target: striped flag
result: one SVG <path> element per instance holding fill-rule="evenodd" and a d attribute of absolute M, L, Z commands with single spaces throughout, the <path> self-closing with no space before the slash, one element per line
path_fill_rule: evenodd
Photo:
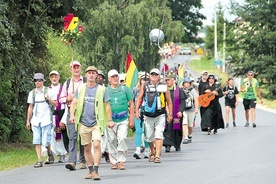
<path fill-rule="evenodd" d="M 130 53 L 128 53 L 126 59 L 126 83 L 125 83 L 127 87 L 128 87 L 132 90 L 136 85 L 138 81 L 139 75 L 139 73 L 134 61 L 131 56 Z"/>
<path fill-rule="evenodd" d="M 178 70 L 178 86 L 181 86 L 182 82 L 184 78 L 184 64 L 182 63 Z"/>

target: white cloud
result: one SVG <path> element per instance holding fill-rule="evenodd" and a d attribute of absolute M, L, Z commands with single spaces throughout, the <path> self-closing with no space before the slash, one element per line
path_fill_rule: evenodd
<path fill-rule="evenodd" d="M 205 20 L 203 20 L 203 24 L 206 25 L 212 25 L 212 21 L 214 17 L 215 8 L 218 4 L 218 2 L 221 2 L 221 4 L 225 11 L 224 14 L 225 14 L 225 18 L 230 21 L 235 19 L 237 17 L 229 14 L 230 0 L 202 0 L 202 4 L 204 8 L 200 10 L 200 14 L 201 13 L 206 16 L 207 19 Z M 244 1 L 244 0 L 234 0 L 239 3 L 245 2 Z"/>

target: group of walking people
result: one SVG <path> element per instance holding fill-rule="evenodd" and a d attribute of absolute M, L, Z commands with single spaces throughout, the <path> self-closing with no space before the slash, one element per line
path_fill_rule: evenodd
<path fill-rule="evenodd" d="M 207 131 L 209 135 L 213 128 L 216 134 L 218 128 L 225 128 L 221 108 L 218 99 L 224 95 L 228 95 L 229 100 L 226 105 L 233 110 L 237 104 L 236 91 L 230 79 L 226 88 L 220 89 L 215 83 L 214 75 L 208 75 L 208 71 L 203 71 L 201 80 L 198 87 L 195 87 L 189 77 L 185 77 L 180 86 L 177 85 L 176 76 L 170 73 L 162 79 L 160 69 L 154 68 L 149 72 L 141 75 L 137 85 L 133 90 L 123 84 L 120 84 L 118 71 L 114 68 L 108 72 L 108 85 L 105 85 L 105 75 L 94 66 L 86 67 L 85 76 L 80 75 L 82 71 L 81 64 L 77 61 L 73 61 L 69 67 L 72 74 L 72 78 L 67 79 L 62 86 L 59 82 L 60 76 L 57 71 L 51 71 L 49 75 L 51 82 L 50 88 L 44 86 L 45 79 L 43 73 L 35 73 L 33 79 L 36 87 L 28 94 L 27 128 L 32 129 L 35 148 L 38 160 L 34 167 L 38 168 L 43 166 L 42 159 L 42 145 L 47 151 L 47 159 L 45 164 L 54 163 L 54 155 L 59 155 L 58 162 L 65 163 L 65 154 L 69 154 L 68 162 L 64 167 L 70 171 L 76 170 L 77 159 L 79 161 L 79 169 L 89 169 L 86 179 L 100 180 L 99 167 L 102 156 L 110 163 L 112 170 L 125 170 L 126 155 L 128 150 L 127 141 L 128 128 L 135 129 L 135 142 L 136 148 L 133 157 L 141 160 L 141 152 L 145 152 L 143 157 L 154 163 L 161 163 L 161 152 L 163 145 L 166 152 L 170 152 L 172 145 L 176 151 L 181 151 L 181 143 L 188 144 L 192 142 L 192 136 L 195 119 L 200 106 L 202 131 Z M 252 88 L 253 84 L 249 78 L 245 83 L 245 99 L 244 103 L 246 112 L 250 109 L 255 108 L 253 96 L 257 90 L 260 99 L 261 94 L 258 87 L 258 82 L 254 81 L 256 88 Z M 202 94 L 211 94 L 215 96 L 208 106 L 202 107 L 199 102 Z M 227 128 L 230 120 L 226 118 Z M 255 121 L 252 127 L 256 127 Z M 233 125 L 237 126 L 234 120 Z"/>

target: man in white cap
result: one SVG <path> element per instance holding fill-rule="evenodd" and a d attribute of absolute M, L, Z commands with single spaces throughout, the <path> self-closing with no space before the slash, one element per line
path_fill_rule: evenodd
<path fill-rule="evenodd" d="M 86 78 L 82 77 L 81 74 L 81 64 L 77 61 L 73 61 L 70 65 L 70 70 L 72 74 L 72 78 L 66 80 L 63 86 L 63 87 L 59 100 L 59 102 L 67 105 L 68 111 L 69 111 L 71 103 L 73 99 L 73 96 L 75 92 L 81 84 L 86 83 Z M 76 166 L 77 158 L 78 147 L 77 143 L 78 135 L 76 128 L 75 130 L 75 125 L 69 122 L 70 118 L 70 113 L 68 113 L 67 116 L 67 127 L 69 135 L 69 163 L 64 166 L 71 171 L 76 170 Z M 86 164 L 84 156 L 84 150 L 83 146 L 79 144 L 80 148 L 79 160 L 80 164 L 80 169 L 87 169 Z M 80 140 L 79 143 L 80 144 Z"/>
<path fill-rule="evenodd" d="M 48 157 L 48 161 L 52 163 L 54 162 L 53 154 L 50 146 L 51 140 L 52 118 L 52 114 L 51 110 L 52 106 L 57 107 L 56 95 L 51 90 L 44 86 L 45 79 L 43 73 L 35 73 L 34 76 L 33 81 L 35 84 L 36 88 L 29 92 L 27 103 L 29 104 L 27 113 L 26 126 L 28 130 L 32 129 L 33 135 L 33 143 L 35 146 L 36 152 L 38 159 L 37 163 L 33 166 L 36 168 L 42 167 L 42 156 L 41 145 L 47 148 Z"/>
<path fill-rule="evenodd" d="M 134 108 L 133 95 L 131 91 L 127 86 L 119 84 L 119 75 L 117 70 L 113 69 L 108 72 L 108 80 L 110 84 L 107 88 L 108 93 L 110 97 L 110 102 L 112 113 L 112 120 L 114 123 L 114 125 L 110 127 L 110 126 L 106 129 L 108 141 L 108 148 L 110 161 L 112 165 L 110 169 L 116 169 L 125 170 L 125 166 L 124 164 L 126 160 L 127 144 L 126 137 L 127 139 L 128 125 L 131 129 L 134 125 Z"/>
<path fill-rule="evenodd" d="M 60 157 L 58 161 L 60 163 L 64 163 L 65 161 L 65 156 L 67 152 L 68 148 L 68 141 L 67 130 L 66 132 L 64 126 L 60 127 L 60 123 L 62 125 L 60 122 L 64 113 L 65 109 L 65 105 L 60 103 L 59 100 L 58 104 L 53 113 L 53 120 L 54 130 L 52 139 L 51 144 L 51 148 L 55 155 L 59 155 Z M 51 88 L 54 93 L 57 97 L 57 99 L 59 99 L 62 90 L 62 86 L 59 82 L 60 78 L 60 75 L 58 71 L 54 70 L 49 73 L 49 78 L 51 82 L 51 84 L 49 88 Z M 48 159 L 45 163 L 45 165 L 49 163 Z M 64 145 L 64 141 L 65 139 L 65 143 Z M 65 147 L 66 144 L 66 149 Z"/>
<path fill-rule="evenodd" d="M 139 113 L 140 101 L 143 100 L 144 108 L 145 135 L 145 139 L 150 145 L 151 154 L 149 160 L 151 162 L 157 163 L 161 163 L 160 156 L 164 138 L 163 133 L 165 128 L 166 118 L 165 120 L 166 107 L 167 105 L 167 122 L 169 123 L 172 121 L 173 115 L 172 101 L 170 96 L 170 92 L 165 83 L 160 83 L 160 73 L 159 69 L 155 68 L 150 71 L 150 81 L 145 85 L 141 87 L 137 98 L 135 106 L 136 118 L 139 118 Z M 155 142 L 155 147 L 153 146 Z"/>

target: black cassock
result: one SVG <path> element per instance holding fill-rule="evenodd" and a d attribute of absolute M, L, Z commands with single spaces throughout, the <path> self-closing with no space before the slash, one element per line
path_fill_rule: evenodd
<path fill-rule="evenodd" d="M 180 130 L 174 130 L 173 127 L 173 119 L 169 124 L 167 121 L 164 133 L 164 137 L 163 146 L 167 147 L 168 146 L 173 146 L 176 148 L 180 148 L 181 143 L 183 134 L 182 133 L 182 118 L 180 118 L 181 126 L 180 125 Z M 178 112 L 183 112 L 185 108 L 185 103 L 186 97 L 184 93 L 183 89 L 179 88 L 179 98 L 180 102 Z M 174 94 L 174 90 L 170 90 L 171 100 L 172 98 L 172 104 L 174 104 Z M 173 111 L 174 109 L 174 105 L 173 106 Z"/>
<path fill-rule="evenodd" d="M 202 113 L 201 122 L 201 127 L 202 131 L 208 131 L 208 127 L 210 127 L 210 130 L 214 129 L 216 130 L 222 128 L 224 129 L 224 121 L 223 119 L 221 106 L 219 102 L 219 98 L 223 97 L 222 91 L 220 88 L 218 91 L 218 96 L 215 96 L 215 99 L 210 102 L 209 106 L 208 106 L 205 108 L 201 107 L 203 111 Z M 210 89 L 212 92 L 220 87 L 216 84 L 213 84 L 211 87 L 209 83 L 206 84 L 206 85 L 202 87 L 201 92 L 203 95 L 205 90 Z"/>

